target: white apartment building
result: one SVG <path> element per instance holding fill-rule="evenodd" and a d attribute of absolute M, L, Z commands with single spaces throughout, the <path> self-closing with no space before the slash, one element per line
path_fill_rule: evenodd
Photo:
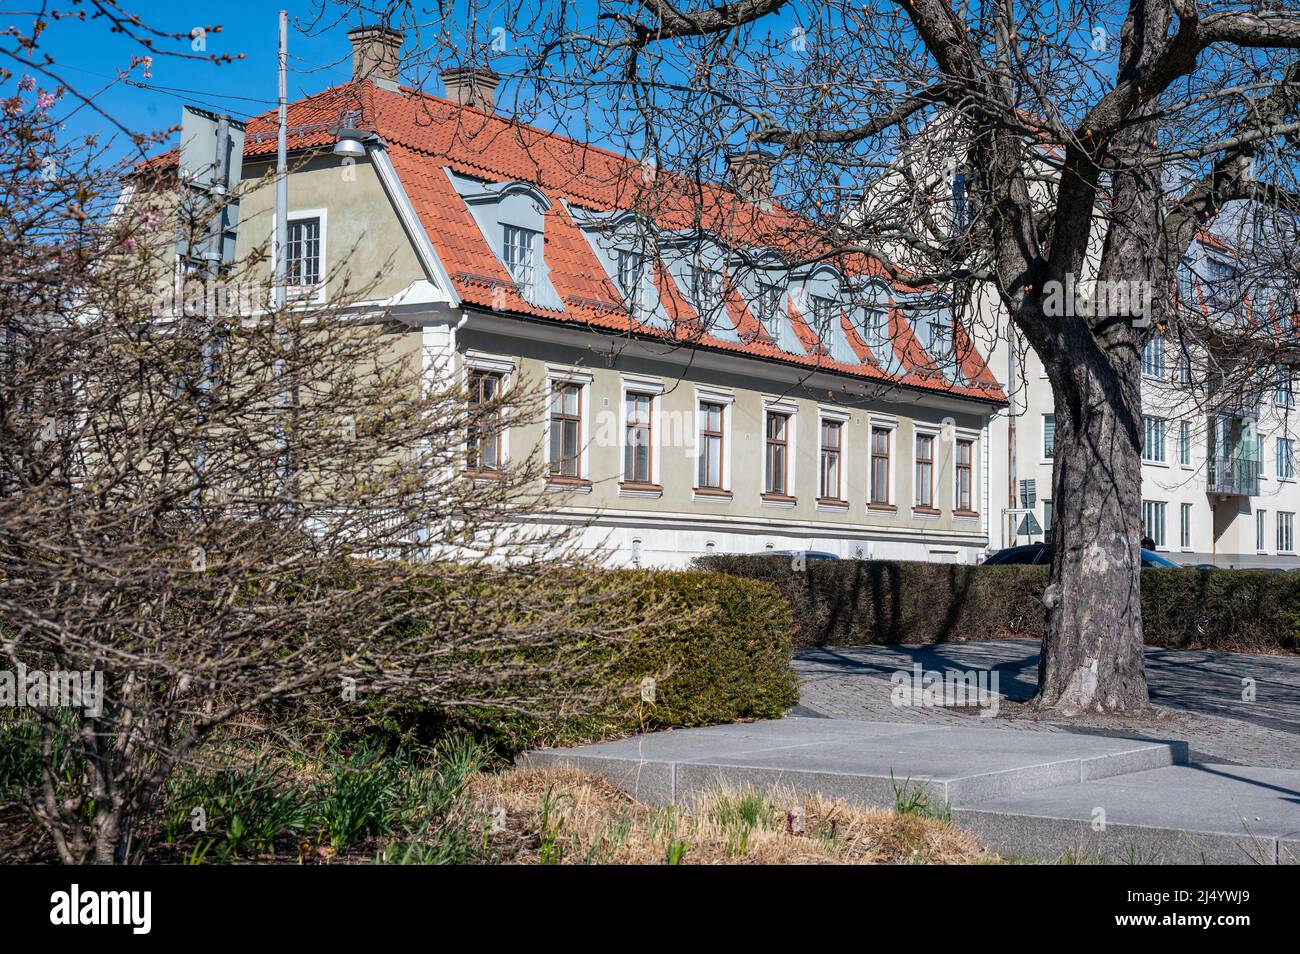
<path fill-rule="evenodd" d="M 1144 525 L 1158 552 L 1181 565 L 1212 564 L 1221 567 L 1298 567 L 1296 514 L 1300 513 L 1300 488 L 1296 480 L 1296 412 L 1290 380 L 1280 375 L 1256 397 L 1227 409 L 1206 411 L 1206 381 L 1196 379 L 1192 361 L 1158 334 L 1146 346 L 1143 357 L 1144 458 L 1142 496 Z M 1009 344 L 1013 339 L 1004 319 L 989 365 L 1010 397 L 1010 405 L 990 423 L 992 495 L 990 549 L 1043 540 L 1053 521 L 1052 456 L 1055 417 L 1051 387 L 1041 362 L 1032 351 Z M 1207 235 L 1193 244 L 1184 265 L 1183 287 L 1199 284 L 1211 302 L 1215 283 L 1229 280 L 1239 265 L 1230 247 Z M 1030 510 L 1042 533 L 1027 535 L 1023 510 Z"/>

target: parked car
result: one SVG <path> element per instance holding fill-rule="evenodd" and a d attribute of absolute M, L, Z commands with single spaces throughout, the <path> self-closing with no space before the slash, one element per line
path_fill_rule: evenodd
<path fill-rule="evenodd" d="M 1050 565 L 1053 554 L 1052 546 L 1045 543 L 1034 543 L 1004 549 L 989 556 L 982 565 Z M 1179 568 L 1176 563 L 1150 550 L 1141 549 L 1141 565 L 1145 567 L 1166 568 Z"/>
<path fill-rule="evenodd" d="M 806 561 L 823 560 L 840 560 L 839 555 L 823 551 L 807 550 L 768 550 L 762 552 L 758 555 L 782 557 L 789 559 L 801 557 Z"/>

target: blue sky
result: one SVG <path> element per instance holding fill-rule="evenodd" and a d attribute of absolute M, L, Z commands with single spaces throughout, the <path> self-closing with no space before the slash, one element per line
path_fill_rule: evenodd
<path fill-rule="evenodd" d="M 130 70 L 132 56 L 148 52 L 125 37 L 112 34 L 105 22 L 53 22 L 42 39 L 41 49 L 55 58 L 54 69 L 84 94 L 94 94 L 95 104 L 134 131 L 155 132 L 179 122 L 182 103 L 190 102 L 243 118 L 273 107 L 276 94 L 277 12 L 281 4 L 241 3 L 190 5 L 156 0 L 126 1 L 125 8 L 154 28 L 186 34 L 198 26 L 220 24 L 222 31 L 204 37 L 208 54 L 245 54 L 244 59 L 222 65 L 156 54 L 147 80 L 141 64 Z M 310 16 L 310 2 L 289 2 L 282 4 L 291 17 L 289 99 L 348 79 L 350 49 L 343 29 L 330 29 L 320 36 L 308 37 L 292 29 L 293 18 Z M 108 124 L 100 115 L 68 98 L 54 115 L 64 117 L 68 135 L 104 132 Z M 157 49 L 190 52 L 191 42 L 187 41 L 157 41 Z M 134 86 L 113 79 L 121 72 L 127 72 Z M 49 81 L 37 75 L 36 83 L 48 89 Z"/>

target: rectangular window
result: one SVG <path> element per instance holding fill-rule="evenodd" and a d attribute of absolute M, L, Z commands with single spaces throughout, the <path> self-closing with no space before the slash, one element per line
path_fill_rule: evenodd
<path fill-rule="evenodd" d="M 697 305 L 703 304 L 716 305 L 721 296 L 721 277 L 718 272 L 698 265 L 693 271 L 693 298 Z"/>
<path fill-rule="evenodd" d="M 811 296 L 811 304 L 814 327 L 819 336 L 824 336 L 832 326 L 835 303 L 833 299 L 820 296 Z"/>
<path fill-rule="evenodd" d="M 889 340 L 889 315 L 886 309 L 868 306 L 865 321 L 866 343 L 873 349 L 883 349 Z M 887 361 L 888 355 L 878 354 L 877 359 L 882 362 Z"/>
<path fill-rule="evenodd" d="M 1180 547 L 1185 550 L 1191 549 L 1191 536 L 1192 504 L 1183 502 L 1180 506 Z"/>
<path fill-rule="evenodd" d="M 1144 347 L 1142 357 L 1142 375 L 1150 377 L 1163 377 L 1165 370 L 1165 343 L 1163 337 L 1157 333 L 1148 340 Z"/>
<path fill-rule="evenodd" d="M 475 370 L 470 373 L 468 382 L 470 411 L 469 433 L 467 443 L 467 469 L 477 472 L 496 472 L 502 468 L 502 434 L 500 401 L 502 392 L 503 374 Z"/>
<path fill-rule="evenodd" d="M 1191 466 L 1191 426 L 1189 421 L 1180 421 L 1179 434 L 1179 458 L 1181 466 Z"/>
<path fill-rule="evenodd" d="M 549 473 L 555 477 L 580 478 L 581 432 L 582 423 L 581 412 L 581 385 L 569 382 L 556 382 L 552 390 L 550 410 L 550 430 Z"/>
<path fill-rule="evenodd" d="M 1157 548 L 1165 548 L 1165 525 L 1166 503 L 1162 501 L 1148 501 L 1143 501 L 1143 521 L 1145 534 L 1151 538 Z"/>
<path fill-rule="evenodd" d="M 1266 551 L 1266 512 L 1263 510 L 1256 510 L 1256 547 L 1257 551 L 1262 553 Z"/>
<path fill-rule="evenodd" d="M 1052 523 L 1053 513 L 1053 502 L 1046 499 L 1042 501 L 1043 505 L 1043 530 L 1045 534 L 1050 532 Z"/>
<path fill-rule="evenodd" d="M 1054 455 L 1055 423 L 1054 415 L 1046 413 L 1043 417 L 1043 459 L 1052 459 Z"/>
<path fill-rule="evenodd" d="M 537 233 L 528 229 L 506 225 L 503 234 L 503 245 L 505 265 L 511 277 L 520 287 L 521 293 L 527 296 L 533 292 L 535 285 L 535 241 Z"/>
<path fill-rule="evenodd" d="M 964 512 L 973 512 L 973 456 L 974 444 L 973 440 L 959 439 L 956 443 L 955 472 L 955 509 Z"/>
<path fill-rule="evenodd" d="M 1161 463 L 1165 462 L 1165 420 L 1158 417 L 1143 415 L 1144 429 L 1144 441 L 1142 455 L 1143 461 Z"/>
<path fill-rule="evenodd" d="M 625 430 L 624 481 L 628 483 L 650 484 L 653 480 L 652 463 L 652 396 L 648 394 L 628 392 L 625 398 Z"/>
<path fill-rule="evenodd" d="M 773 340 L 779 341 L 781 289 L 779 285 L 760 282 L 758 286 L 758 301 L 759 319 L 764 328 Z"/>
<path fill-rule="evenodd" d="M 644 307 L 643 257 L 639 252 L 627 250 L 618 250 L 616 254 L 619 284 L 629 308 L 635 313 L 641 312 Z"/>
<path fill-rule="evenodd" d="M 723 486 L 724 416 L 725 405 L 709 402 L 701 402 L 699 406 L 699 456 L 697 482 L 697 487 L 704 489 L 721 490 Z"/>
<path fill-rule="evenodd" d="M 765 444 L 766 452 L 764 493 L 781 496 L 789 496 L 788 473 L 789 452 L 788 433 L 790 421 L 789 415 L 775 412 L 768 412 L 766 420 L 766 433 Z"/>
<path fill-rule="evenodd" d="M 1185 351 L 1179 354 L 1176 375 L 1177 383 L 1187 385 L 1191 383 L 1190 357 Z"/>
<path fill-rule="evenodd" d="M 315 286 L 321 282 L 321 221 L 319 217 L 292 219 L 288 221 L 286 258 L 287 262 L 287 283 L 291 286 Z"/>
<path fill-rule="evenodd" d="M 1292 376 L 1285 369 L 1278 371 L 1275 402 L 1277 406 L 1288 408 L 1294 406 L 1294 398 L 1292 382 Z"/>
<path fill-rule="evenodd" d="M 915 448 L 915 473 L 914 506 L 921 508 L 933 509 L 933 496 L 934 436 L 927 434 L 917 434 Z"/>
<path fill-rule="evenodd" d="M 831 420 L 822 420 L 820 424 L 820 477 L 819 495 L 822 500 L 842 500 L 841 476 L 842 444 L 843 422 Z"/>
<path fill-rule="evenodd" d="M 1293 529 L 1294 517 L 1294 512 L 1283 512 L 1279 511 L 1276 516 L 1277 524 L 1277 549 L 1279 553 L 1292 553 L 1294 549 Z"/>
<path fill-rule="evenodd" d="M 1277 476 L 1282 479 L 1290 479 L 1294 477 L 1294 464 L 1293 441 L 1289 438 L 1276 438 Z"/>
<path fill-rule="evenodd" d="M 888 505 L 890 501 L 890 450 L 891 434 L 889 428 L 871 428 L 871 474 L 870 503 Z"/>

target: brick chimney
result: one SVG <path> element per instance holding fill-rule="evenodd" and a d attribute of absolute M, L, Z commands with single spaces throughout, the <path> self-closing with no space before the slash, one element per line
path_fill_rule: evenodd
<path fill-rule="evenodd" d="M 757 150 L 730 153 L 726 156 L 732 188 L 744 200 L 765 209 L 770 207 L 773 189 L 772 182 L 772 169 L 775 159 Z"/>
<path fill-rule="evenodd" d="M 400 51 L 404 41 L 403 32 L 383 26 L 363 26 L 348 30 L 347 35 L 352 47 L 352 77 L 354 81 L 370 79 L 390 88 L 396 88 L 400 58 Z"/>
<path fill-rule="evenodd" d="M 445 89 L 446 98 L 462 106 L 467 106 L 486 112 L 493 112 L 495 108 L 495 91 L 501 80 L 499 75 L 489 69 L 474 67 L 458 67 L 443 70 L 441 74 Z"/>

